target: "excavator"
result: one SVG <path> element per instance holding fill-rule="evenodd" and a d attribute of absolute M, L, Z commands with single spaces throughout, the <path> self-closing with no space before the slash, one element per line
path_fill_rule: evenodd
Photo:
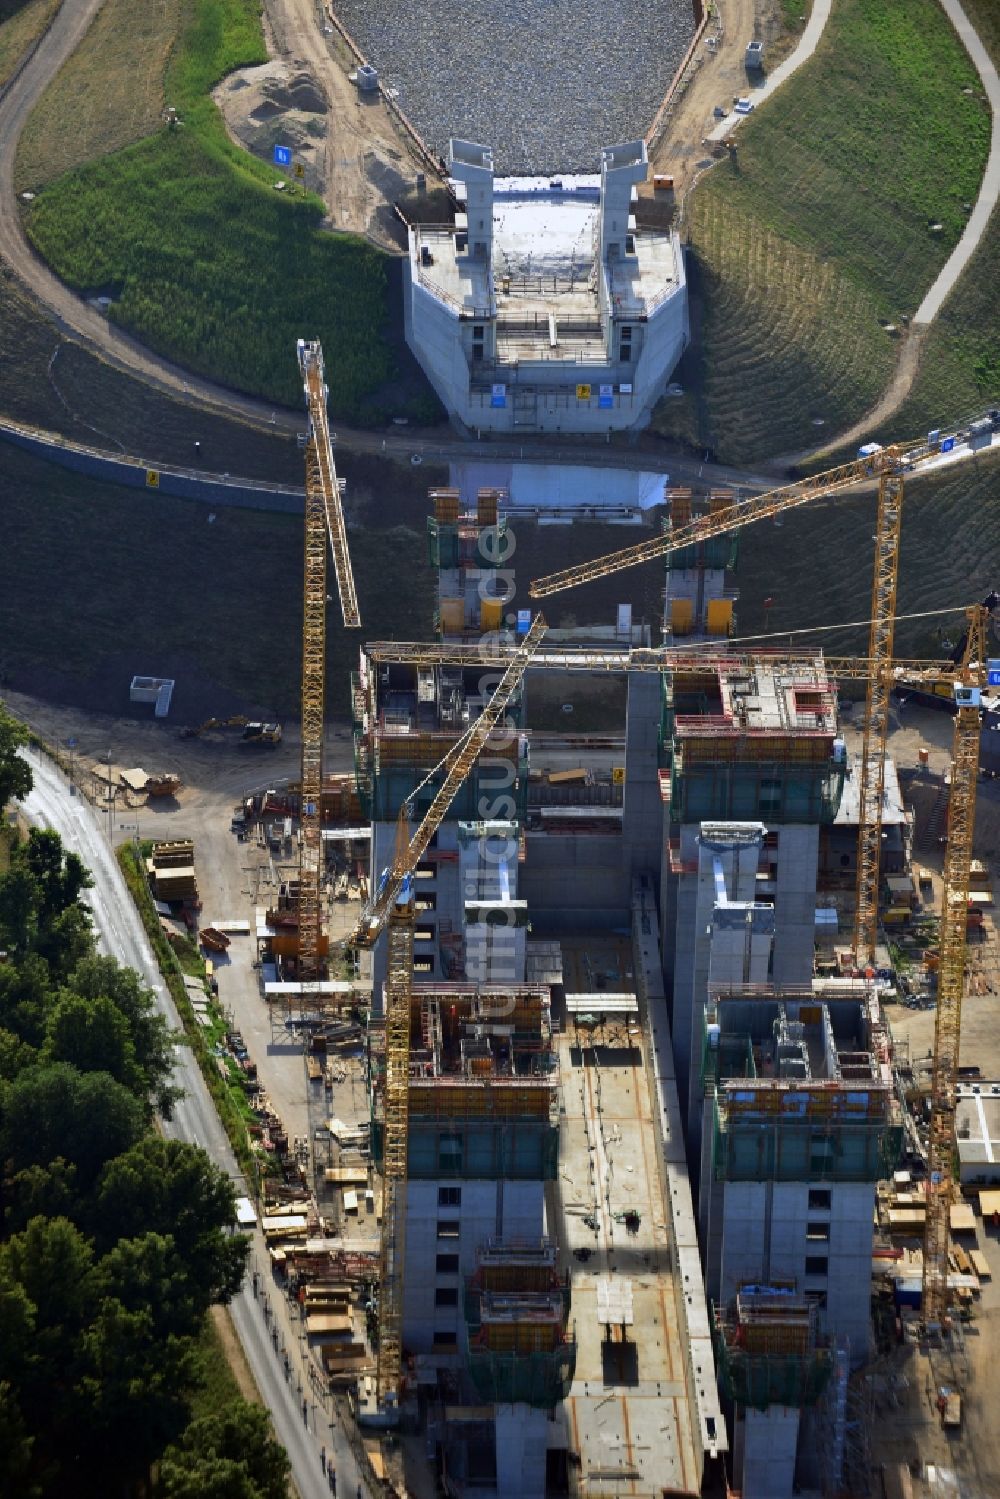
<path fill-rule="evenodd" d="M 225 718 L 212 717 L 195 727 L 184 727 L 179 732 L 179 737 L 186 739 L 198 737 L 211 730 L 234 728 L 242 728 L 241 742 L 249 743 L 278 744 L 282 737 L 282 728 L 280 723 L 251 720 L 241 715 L 233 715 Z"/>

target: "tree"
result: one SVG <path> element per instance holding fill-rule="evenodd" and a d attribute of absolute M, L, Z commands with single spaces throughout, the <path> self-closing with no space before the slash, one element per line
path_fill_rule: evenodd
<path fill-rule="evenodd" d="M 111 1001 L 100 996 L 93 1000 L 68 992 L 62 992 L 48 1016 L 42 1060 L 68 1062 L 82 1072 L 105 1072 L 135 1095 L 143 1096 L 143 1078 L 137 1065 L 127 1022 Z"/>
<path fill-rule="evenodd" d="M 89 912 L 79 897 L 93 882 L 78 855 L 65 852 L 58 834 L 50 830 L 31 829 L 27 840 L 14 849 L 9 872 L 0 879 L 0 940 L 16 960 L 33 951 L 44 959 L 55 978 L 63 977 L 94 949 Z"/>
<path fill-rule="evenodd" d="M 4 1225 L 9 1233 L 23 1231 L 32 1219 L 41 1216 L 49 1218 L 65 1217 L 78 1224 L 81 1216 L 81 1198 L 77 1188 L 75 1167 L 60 1158 L 46 1165 L 32 1165 L 16 1173 L 10 1181 L 9 1198 Z"/>
<path fill-rule="evenodd" d="M 91 1227 L 99 1249 L 118 1238 L 134 1238 L 146 1232 L 169 1236 L 192 1284 L 192 1294 L 203 1314 L 212 1303 L 229 1301 L 241 1285 L 250 1246 L 245 1238 L 231 1233 L 235 1212 L 235 1193 L 231 1182 L 199 1147 L 147 1135 L 128 1151 L 108 1163 L 101 1174 L 93 1200 Z"/>
<path fill-rule="evenodd" d="M 0 1493 L 20 1496 L 20 1499 L 41 1499 L 42 1489 L 31 1477 L 31 1462 L 34 1439 L 30 1434 L 18 1403 L 16 1392 L 10 1382 L 2 1381 L 0 1385 Z"/>
<path fill-rule="evenodd" d="M 107 1025 L 108 1005 L 112 1006 L 125 1023 L 133 1072 L 131 1084 L 139 1097 L 152 1097 L 159 1112 L 169 1119 L 173 1103 L 182 1095 L 169 1081 L 174 1065 L 173 1047 L 175 1036 L 163 1016 L 157 1013 L 155 995 L 133 970 L 122 967 L 112 957 L 88 956 L 76 966 L 67 981 L 67 990 L 105 1015 Z M 127 1077 L 108 1066 L 108 1072 L 125 1082 Z M 80 1010 L 73 1006 L 68 1013 L 80 1016 Z"/>
<path fill-rule="evenodd" d="M 200 1316 L 191 1304 L 188 1283 L 171 1242 L 156 1235 L 122 1243 L 99 1261 L 86 1237 L 68 1220 L 38 1218 L 0 1248 L 0 1380 L 17 1392 L 17 1408 L 42 1464 L 44 1492 L 101 1496 L 133 1492 L 168 1443 L 180 1435 L 189 1413 L 188 1400 L 198 1378 L 197 1347 L 191 1332 L 200 1329 Z"/>
<path fill-rule="evenodd" d="M 19 748 L 28 743 L 28 733 L 25 727 L 12 717 L 0 702 L 0 812 L 12 798 L 22 799 L 29 794 L 33 783 L 31 770 L 27 763 L 18 753 Z"/>
<path fill-rule="evenodd" d="M 286 1499 L 290 1466 L 286 1453 L 273 1436 L 268 1415 L 261 1407 L 237 1400 L 220 1415 L 192 1421 L 179 1445 L 166 1451 L 161 1464 L 159 1499 Z"/>
<path fill-rule="evenodd" d="M 143 1106 L 122 1086 L 104 1073 L 81 1074 L 66 1063 L 31 1066 L 3 1088 L 0 1127 L 0 1152 L 14 1173 L 34 1165 L 46 1166 L 59 1157 L 77 1167 L 79 1190 L 87 1191 L 107 1161 L 129 1149 L 142 1135 L 146 1124 Z"/>
<path fill-rule="evenodd" d="M 46 1016 L 51 1000 L 51 981 L 48 966 L 39 956 L 30 953 L 26 956 L 0 964 L 0 1025 L 32 1047 L 40 1047 L 44 1039 Z M 0 947 L 4 947 L 3 917 L 0 913 Z M 4 880 L 0 879 L 0 908 L 2 908 Z"/>
<path fill-rule="evenodd" d="M 12 1031 L 0 1026 L 0 1080 L 12 1081 L 20 1071 L 34 1063 L 38 1059 L 35 1050 Z"/>

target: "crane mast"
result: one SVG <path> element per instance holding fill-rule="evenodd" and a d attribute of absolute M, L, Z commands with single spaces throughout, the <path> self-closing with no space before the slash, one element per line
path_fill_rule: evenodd
<path fill-rule="evenodd" d="M 402 1358 L 402 1317 L 405 1252 L 410 1036 L 414 930 L 413 876 L 406 876 L 401 885 L 388 916 L 385 998 L 385 1057 L 382 1226 L 381 1234 L 376 1387 L 379 1404 L 386 1409 L 398 1399 Z M 398 826 L 394 865 L 401 866 L 406 860 L 408 845 L 405 809 Z"/>
<path fill-rule="evenodd" d="M 953 740 L 952 778 L 944 870 L 943 906 L 940 929 L 938 986 L 933 1061 L 925 1223 L 922 1314 L 925 1326 L 941 1325 L 948 1308 L 948 1254 L 955 1140 L 955 1104 L 964 990 L 968 902 L 975 813 L 980 737 L 980 685 L 986 657 L 986 626 L 990 611 L 984 605 L 970 611 L 970 622 L 962 664 L 955 675 L 957 711 Z"/>
<path fill-rule="evenodd" d="M 444 772 L 442 783 L 412 838 L 408 837 L 408 802 L 401 807 L 393 861 L 347 942 L 348 946 L 371 946 L 383 925 L 388 923 L 385 995 L 385 1041 L 383 1202 L 376 1377 L 377 1398 L 382 1409 L 393 1409 L 398 1398 L 401 1372 L 408 1134 L 410 1023 L 414 929 L 413 872 L 473 764 L 504 713 L 547 626 L 538 614 L 518 651 L 508 663 L 487 706 L 435 770 Z"/>
<path fill-rule="evenodd" d="M 883 468 L 879 481 L 869 645 L 870 674 L 867 679 L 866 711 L 864 716 L 859 807 L 859 835 L 853 949 L 856 964 L 862 968 L 874 965 L 878 928 L 879 871 L 891 681 L 904 480 L 899 467 Z"/>
<path fill-rule="evenodd" d="M 306 981 L 318 979 L 321 969 L 321 905 L 322 859 L 321 812 L 325 694 L 327 575 L 327 544 L 333 552 L 344 621 L 347 627 L 361 626 L 326 409 L 327 396 L 322 349 L 319 341 L 298 340 L 297 351 L 309 415 L 306 462 L 301 700 L 301 833 L 299 872 L 299 976 Z"/>

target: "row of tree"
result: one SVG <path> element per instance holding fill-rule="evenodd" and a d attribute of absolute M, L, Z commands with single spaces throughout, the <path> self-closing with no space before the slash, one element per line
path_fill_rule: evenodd
<path fill-rule="evenodd" d="M 92 881 L 81 862 L 53 832 L 33 830 L 14 847 L 0 883 L 0 1493 L 12 1499 L 45 1499 L 49 1496 L 155 1496 L 161 1499 L 285 1499 L 289 1465 L 262 1409 L 235 1399 L 219 1415 L 194 1416 L 205 1373 L 202 1337 L 209 1308 L 229 1301 L 241 1284 L 249 1248 L 243 1237 L 233 1234 L 234 1186 L 200 1148 L 162 1138 L 155 1130 L 156 1114 L 168 1115 L 179 1094 L 171 1082 L 173 1036 L 141 978 L 96 951 L 83 894 Z M 0 804 L 31 789 L 30 769 L 17 753 L 25 735 L 0 705 Z"/>

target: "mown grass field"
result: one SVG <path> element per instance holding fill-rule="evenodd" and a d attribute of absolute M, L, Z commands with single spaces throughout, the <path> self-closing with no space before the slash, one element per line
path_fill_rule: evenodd
<path fill-rule="evenodd" d="M 818 446 L 824 433 L 844 428 L 872 405 L 894 369 L 895 342 L 881 325 L 911 316 L 960 234 L 979 184 L 988 149 L 990 120 L 977 75 L 935 0 L 837 0 L 817 53 L 737 134 L 737 163 L 724 162 L 706 175 L 688 204 L 692 257 L 703 306 L 700 347 L 688 361 L 685 375 L 697 394 L 699 440 L 729 462 L 752 462 L 771 455 Z M 668 433 L 675 419 L 667 401 L 656 421 Z"/>
<path fill-rule="evenodd" d="M 0 0 L 0 87 L 9 79 L 26 50 L 42 34 L 59 7 L 61 0 L 6 0 Z"/>
<path fill-rule="evenodd" d="M 26 229 L 39 252 L 70 285 L 83 293 L 112 295 L 111 316 L 163 353 L 192 369 L 274 401 L 297 405 L 302 395 L 293 349 L 296 337 L 319 335 L 330 354 L 327 373 L 333 413 L 346 421 L 374 425 L 403 410 L 418 419 L 435 420 L 440 410 L 427 385 L 412 378 L 406 393 L 385 391 L 396 372 L 396 355 L 387 336 L 398 309 L 389 306 L 387 257 L 360 238 L 321 231 L 322 202 L 300 192 L 274 193 L 275 170 L 230 143 L 209 91 L 228 71 L 266 58 L 258 0 L 180 0 L 180 31 L 166 69 L 164 93 L 183 121 L 50 182 L 25 212 Z"/>
<path fill-rule="evenodd" d="M 147 0 L 138 6 L 131 0 L 105 0 L 78 49 L 72 54 L 33 111 L 19 143 L 15 171 L 15 189 L 36 191 L 63 173 L 148 135 L 162 124 L 165 106 L 164 80 L 169 54 L 178 30 L 182 0 Z"/>
<path fill-rule="evenodd" d="M 4 585 L 0 592 L 0 669 L 11 687 L 104 711 L 123 711 L 130 675 L 141 670 L 177 676 L 177 713 L 193 723 L 215 711 L 297 717 L 301 647 L 302 523 L 298 517 L 219 509 L 209 523 L 210 507 L 88 480 L 12 447 L 0 448 L 3 469 Z M 363 525 L 349 525 L 352 557 L 366 636 L 411 639 L 429 635 L 433 613 L 433 583 L 423 529 L 387 520 L 388 506 L 371 503 Z M 332 718 L 347 713 L 349 672 L 356 667 L 358 636 L 343 631 L 334 605 L 329 613 L 328 710 Z M 385 492 L 392 493 L 392 466 L 384 466 Z"/>

